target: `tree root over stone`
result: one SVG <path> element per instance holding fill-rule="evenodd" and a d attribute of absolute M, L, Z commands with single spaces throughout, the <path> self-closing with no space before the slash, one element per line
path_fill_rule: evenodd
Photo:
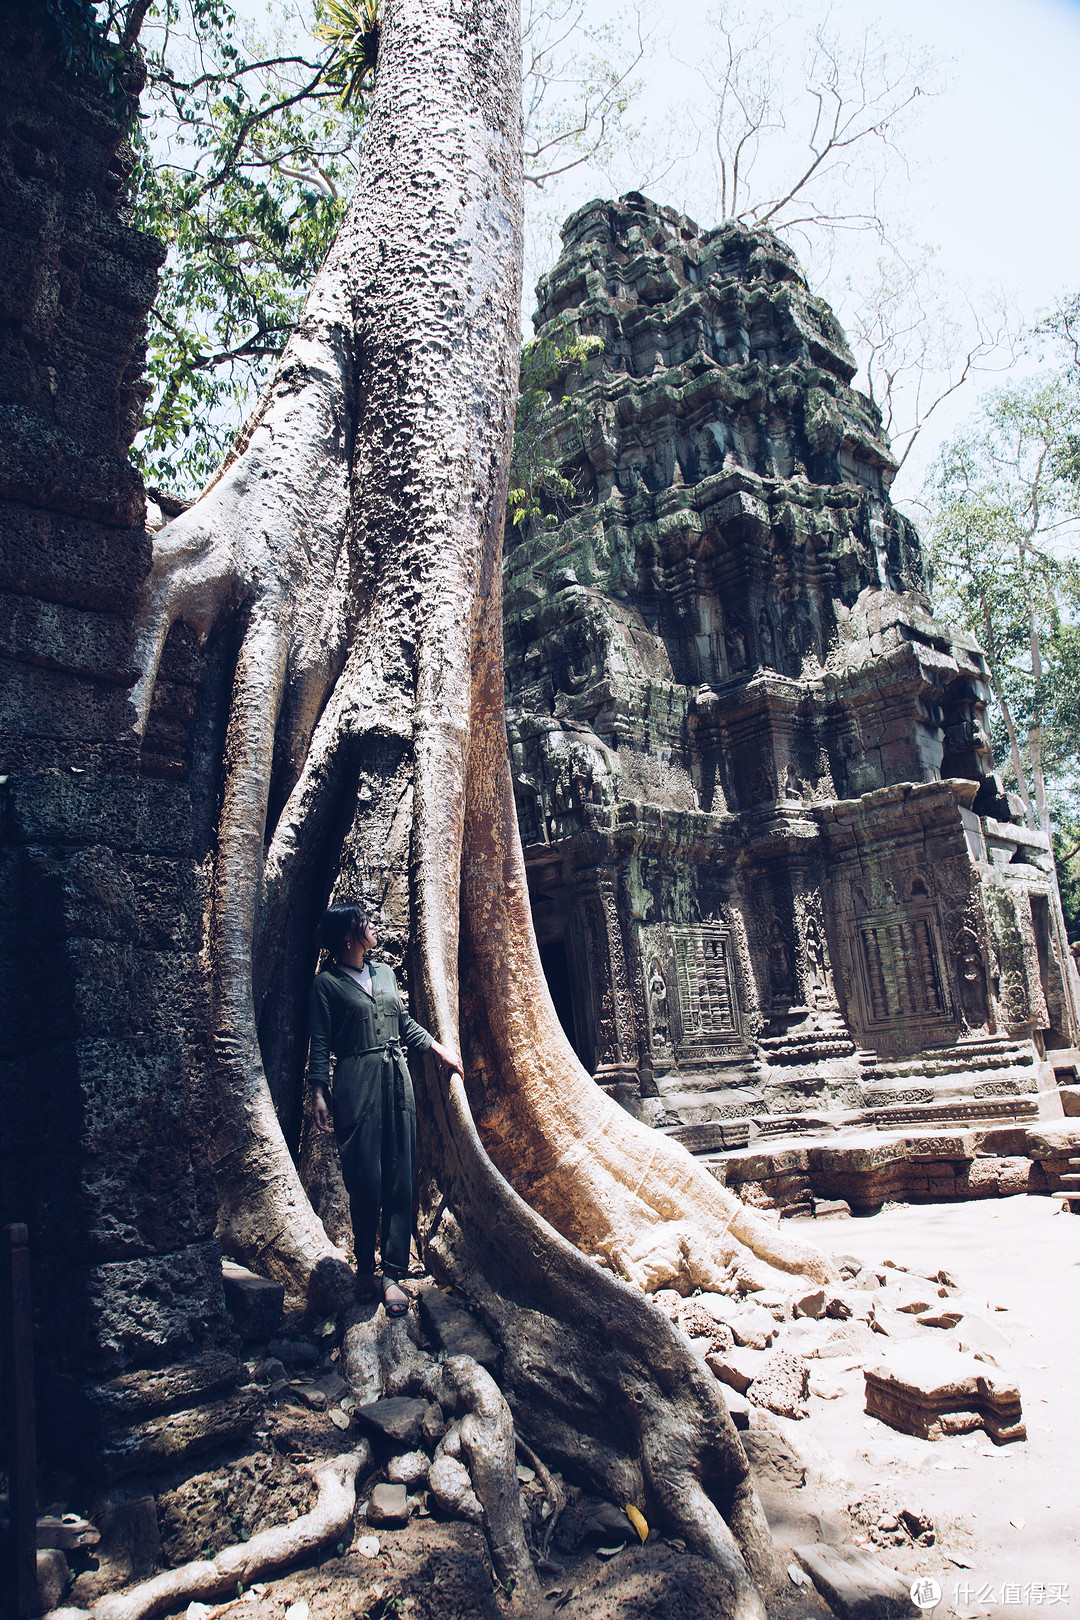
<path fill-rule="evenodd" d="M 520 1198 L 488 1157 L 476 1131 L 462 1084 L 456 1080 L 440 1100 L 447 1114 L 440 1184 L 445 1196 L 423 1236 L 425 1257 L 434 1274 L 464 1291 L 503 1353 L 500 1383 L 518 1426 L 534 1449 L 620 1507 L 630 1505 L 721 1567 L 731 1583 L 731 1614 L 739 1620 L 765 1620 L 761 1589 L 772 1585 L 778 1573 L 769 1530 L 751 1479 L 747 1460 L 716 1380 L 660 1309 L 570 1244 Z"/>
<path fill-rule="evenodd" d="M 517 1478 L 514 1422 L 506 1401 L 491 1375 L 470 1356 L 456 1355 L 434 1366 L 423 1380 L 424 1391 L 462 1414 L 460 1426 L 461 1444 L 474 1489 L 484 1511 L 484 1525 L 496 1574 L 504 1590 L 513 1596 L 516 1606 L 528 1608 L 540 1599 L 540 1588 L 524 1535 Z"/>
<path fill-rule="evenodd" d="M 149 1620 L 194 1600 L 212 1602 L 237 1595 L 237 1589 L 288 1568 L 349 1533 L 355 1505 L 357 1476 L 371 1463 L 371 1451 L 366 1441 L 360 1441 L 353 1450 L 311 1469 L 319 1493 L 312 1511 L 287 1524 L 274 1526 L 243 1543 L 226 1548 L 212 1560 L 196 1560 L 156 1576 L 124 1592 L 107 1594 L 96 1601 L 91 1612 L 95 1620 Z"/>

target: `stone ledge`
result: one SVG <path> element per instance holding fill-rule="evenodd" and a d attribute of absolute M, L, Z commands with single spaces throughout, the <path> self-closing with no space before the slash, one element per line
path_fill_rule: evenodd
<path fill-rule="evenodd" d="M 1019 1390 L 1004 1374 L 976 1358 L 941 1346 L 908 1343 L 891 1350 L 887 1359 L 864 1372 L 867 1414 L 903 1432 L 932 1441 L 982 1428 L 998 1445 L 1026 1438 Z"/>
<path fill-rule="evenodd" d="M 240 1367 L 235 1357 L 225 1352 L 207 1352 L 187 1362 L 156 1369 L 145 1369 L 123 1375 L 107 1383 L 88 1386 L 83 1395 L 92 1409 L 108 1420 L 143 1418 L 171 1413 L 181 1407 L 234 1388 L 240 1376 Z"/>
<path fill-rule="evenodd" d="M 243 1391 L 229 1398 L 153 1418 L 129 1428 L 114 1430 L 106 1436 L 98 1453 L 98 1466 L 102 1479 L 115 1479 L 125 1474 L 152 1469 L 207 1451 L 248 1434 L 260 1419 L 264 1409 L 261 1395 Z"/>
<path fill-rule="evenodd" d="M 828 1605 L 843 1620 L 904 1620 L 919 1613 L 912 1603 L 908 1586 L 899 1575 L 863 1550 L 851 1545 L 823 1544 L 794 1547 L 794 1555 Z"/>
<path fill-rule="evenodd" d="M 226 1307 L 242 1340 L 249 1342 L 269 1340 L 280 1325 L 284 1303 L 284 1289 L 282 1285 L 257 1275 L 234 1261 L 222 1258 L 222 1280 Z"/>

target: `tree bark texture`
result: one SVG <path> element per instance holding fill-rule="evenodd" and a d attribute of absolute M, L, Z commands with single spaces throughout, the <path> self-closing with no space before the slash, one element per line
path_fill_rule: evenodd
<path fill-rule="evenodd" d="M 638 1124 L 595 1086 L 568 1046 L 548 995 L 532 931 L 507 758 L 502 687 L 501 544 L 517 378 L 522 208 L 520 74 L 516 8 L 507 0 L 387 0 L 376 86 L 355 198 L 280 365 L 228 463 L 200 501 L 160 535 L 144 622 L 140 718 L 145 722 L 167 629 L 181 618 L 207 638 L 230 620 L 241 630 L 228 724 L 209 934 L 219 1107 L 211 1152 L 221 1186 L 223 1239 L 229 1251 L 299 1292 L 344 1269 L 302 1189 L 270 1095 L 286 1103 L 302 1064 L 303 996 L 315 964 L 314 923 L 329 896 L 361 895 L 385 908 L 384 939 L 408 967 L 414 1012 L 446 1044 L 462 1042 L 469 1087 L 448 1090 L 429 1061 L 418 1081 L 423 1164 L 421 1229 L 432 1266 L 470 1292 L 503 1345 L 514 1417 L 534 1445 L 670 1526 L 729 1571 L 735 1613 L 762 1615 L 758 1585 L 772 1573 L 771 1543 L 718 1385 L 642 1290 L 759 1287 L 782 1271 L 831 1276 L 823 1257 L 760 1221 L 670 1140 Z"/>

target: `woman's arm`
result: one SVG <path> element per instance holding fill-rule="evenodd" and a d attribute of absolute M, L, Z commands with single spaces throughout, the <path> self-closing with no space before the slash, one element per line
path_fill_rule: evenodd
<path fill-rule="evenodd" d="M 448 1073 L 448 1077 L 452 1078 L 455 1074 L 463 1079 L 462 1067 L 460 1058 L 440 1043 L 433 1040 L 429 1049 L 431 1053 L 439 1059 Z"/>
<path fill-rule="evenodd" d="M 406 1011 L 401 1000 L 400 991 L 395 982 L 399 1014 L 399 1028 L 401 1037 L 410 1051 L 425 1052 L 430 1051 L 443 1065 L 451 1075 L 455 1074 L 462 1078 L 462 1069 L 459 1057 L 440 1043 Z"/>
<path fill-rule="evenodd" d="M 318 975 L 313 982 L 309 996 L 309 1039 L 308 1082 L 312 1088 L 314 1121 L 318 1130 L 326 1135 L 332 1132 L 327 1093 L 329 1082 L 329 1060 L 331 1045 L 331 1021 L 327 988 Z"/>

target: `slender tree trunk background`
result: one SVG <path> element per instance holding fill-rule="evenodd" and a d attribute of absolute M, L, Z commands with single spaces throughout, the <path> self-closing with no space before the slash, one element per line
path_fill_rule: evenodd
<path fill-rule="evenodd" d="M 287 1104 L 302 1066 L 306 988 L 315 965 L 314 924 L 331 892 L 381 902 L 390 920 L 388 945 L 407 961 L 415 1013 L 447 1045 L 462 1041 L 468 1088 L 448 1088 L 429 1062 L 418 1077 L 422 1164 L 421 1229 L 428 1262 L 471 1295 L 505 1348 L 507 1389 L 526 1434 L 619 1501 L 636 1501 L 728 1570 L 735 1614 L 763 1615 L 757 1584 L 772 1576 L 771 1543 L 717 1382 L 643 1290 L 761 1286 L 780 1269 L 826 1279 L 829 1264 L 746 1209 L 671 1140 L 640 1125 L 595 1087 L 568 1046 L 549 999 L 532 931 L 507 758 L 502 682 L 501 543 L 517 382 L 522 212 L 520 72 L 517 7 L 509 0 L 387 0 L 376 84 L 355 198 L 278 370 L 228 464 L 201 500 L 160 535 L 144 623 L 140 716 L 145 719 L 168 626 L 182 618 L 206 637 L 232 620 L 242 631 L 231 699 L 209 931 L 219 1105 L 211 1150 L 222 1194 L 221 1228 L 226 1249 L 300 1293 L 346 1279 L 342 1259 L 306 1199 L 270 1095 Z"/>

